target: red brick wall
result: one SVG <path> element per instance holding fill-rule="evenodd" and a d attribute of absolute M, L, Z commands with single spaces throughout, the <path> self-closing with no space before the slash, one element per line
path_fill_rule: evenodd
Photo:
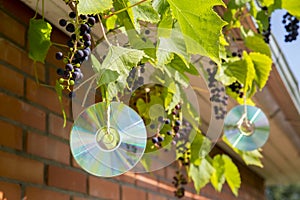
<path fill-rule="evenodd" d="M 37 85 L 35 81 L 33 63 L 27 56 L 28 47 L 26 34 L 29 20 L 35 13 L 18 0 L 0 0 L 0 191 L 4 192 L 8 200 L 16 200 L 26 196 L 28 200 L 91 200 L 98 199 L 147 200 L 161 200 L 174 199 L 171 182 L 176 170 L 171 166 L 150 174 L 136 174 L 130 173 L 114 178 L 97 178 L 86 173 L 78 167 L 71 155 L 68 141 L 70 128 L 72 124 L 70 102 L 66 97 L 63 101 L 69 118 L 66 129 L 62 128 L 63 119 L 60 114 L 60 106 L 53 89 Z M 239 165 L 242 175 L 243 182 L 239 199 L 264 199 L 264 181 L 244 166 Z M 61 63 L 54 59 L 56 48 L 52 46 L 44 64 L 37 64 L 38 76 L 41 83 L 54 85 L 56 77 L 55 70 Z M 186 199 L 235 199 L 226 185 L 221 193 L 215 192 L 212 187 L 208 186 L 201 191 L 202 196 L 195 195 L 191 185 L 189 185 Z M 63 42 L 67 40 L 65 35 L 54 28 L 52 39 L 57 42 Z"/>

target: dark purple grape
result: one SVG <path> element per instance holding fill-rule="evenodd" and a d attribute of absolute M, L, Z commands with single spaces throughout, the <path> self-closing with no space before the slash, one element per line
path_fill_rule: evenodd
<path fill-rule="evenodd" d="M 63 59 L 63 53 L 61 52 L 56 52 L 55 56 L 57 60 L 59 60 Z"/>
<path fill-rule="evenodd" d="M 71 18 L 75 18 L 76 17 L 76 13 L 72 11 L 72 12 L 69 13 L 69 17 Z"/>
<path fill-rule="evenodd" d="M 180 120 L 176 120 L 175 123 L 176 126 L 180 126 L 181 123 Z"/>
<path fill-rule="evenodd" d="M 62 68 L 58 68 L 56 72 L 58 75 L 63 76 L 64 74 L 64 70 Z"/>
<path fill-rule="evenodd" d="M 85 47 L 87 47 L 91 46 L 91 41 L 85 41 L 84 43 Z"/>
<path fill-rule="evenodd" d="M 145 72 L 145 68 L 143 67 L 141 67 L 140 70 L 141 73 L 144 73 Z"/>
<path fill-rule="evenodd" d="M 74 67 L 74 72 L 77 72 L 81 73 L 81 69 L 77 67 L 75 69 Z"/>
<path fill-rule="evenodd" d="M 65 69 L 68 71 L 72 71 L 74 69 L 72 64 L 68 63 L 67 65 L 66 63 Z"/>
<path fill-rule="evenodd" d="M 151 129 L 155 129 L 156 125 L 155 127 L 155 124 L 151 124 L 150 127 Z"/>
<path fill-rule="evenodd" d="M 159 116 L 158 119 L 159 122 L 164 122 L 164 118 L 161 116 Z"/>
<path fill-rule="evenodd" d="M 89 47 L 88 47 L 84 49 L 83 52 L 86 57 L 90 55 L 91 51 Z"/>
<path fill-rule="evenodd" d="M 64 19 L 60 19 L 59 21 L 59 25 L 63 27 L 67 25 L 67 21 Z"/>
<path fill-rule="evenodd" d="M 75 27 L 74 24 L 70 23 L 66 26 L 66 29 L 68 32 L 73 33 L 75 31 Z"/>
<path fill-rule="evenodd" d="M 75 80 L 79 80 L 81 78 L 81 74 L 83 74 L 78 72 L 74 72 L 73 71 L 72 76 L 74 79 Z"/>
<path fill-rule="evenodd" d="M 76 34 L 72 34 L 71 37 L 72 40 L 76 40 Z"/>
<path fill-rule="evenodd" d="M 80 31 L 84 33 L 85 32 L 89 29 L 88 25 L 86 24 L 81 24 L 80 29 Z"/>
<path fill-rule="evenodd" d="M 74 44 L 72 40 L 70 40 L 67 42 L 67 46 L 71 48 L 75 47 L 74 46 Z"/>
<path fill-rule="evenodd" d="M 161 136 L 158 136 L 157 138 L 159 142 L 161 142 L 165 139 Z"/>
<path fill-rule="evenodd" d="M 91 35 L 87 33 L 86 32 L 83 36 L 83 39 L 86 41 L 90 41 L 91 39 Z"/>
<path fill-rule="evenodd" d="M 88 22 L 92 27 L 94 25 L 96 21 L 94 17 L 90 17 L 88 18 Z"/>
<path fill-rule="evenodd" d="M 171 120 L 170 122 L 170 119 L 165 119 L 165 124 L 170 124 Z"/>
<path fill-rule="evenodd" d="M 166 134 L 168 135 L 172 135 L 172 132 L 171 131 L 167 131 Z"/>
<path fill-rule="evenodd" d="M 87 16 L 85 15 L 80 15 L 80 17 L 82 20 L 86 20 L 87 18 Z"/>
<path fill-rule="evenodd" d="M 178 103 L 175 107 L 175 109 L 180 110 L 181 109 L 181 105 L 179 104 Z"/>
<path fill-rule="evenodd" d="M 153 137 L 152 140 L 153 144 L 159 143 L 158 142 L 158 138 L 157 137 Z"/>
<path fill-rule="evenodd" d="M 74 92 L 70 92 L 69 94 L 69 98 L 74 98 L 75 97 L 75 93 Z"/>
<path fill-rule="evenodd" d="M 78 50 L 76 54 L 78 57 L 79 58 L 85 57 L 84 56 L 84 52 L 82 50 Z"/>
<path fill-rule="evenodd" d="M 138 81 L 137 79 L 138 84 L 143 85 L 144 83 L 144 78 L 142 77 L 138 77 Z"/>
<path fill-rule="evenodd" d="M 178 133 L 179 129 L 180 129 L 179 126 L 174 126 L 173 129 L 175 133 Z"/>

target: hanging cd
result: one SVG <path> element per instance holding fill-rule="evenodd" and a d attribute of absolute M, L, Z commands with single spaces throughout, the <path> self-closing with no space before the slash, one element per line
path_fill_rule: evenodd
<path fill-rule="evenodd" d="M 123 103 L 113 102 L 109 104 L 102 102 L 93 105 L 89 107 L 79 115 L 73 126 L 71 131 L 70 142 L 71 150 L 74 157 L 77 162 L 83 169 L 92 174 L 97 176 L 108 177 L 116 176 L 124 173 L 133 168 L 140 160 L 145 150 L 147 135 L 145 126 L 141 117 L 132 109 Z"/>
<path fill-rule="evenodd" d="M 245 111 L 245 105 L 241 105 L 233 108 L 227 115 L 225 119 L 224 126 L 224 132 L 226 137 L 233 147 L 235 147 L 241 150 L 250 151 L 254 150 L 264 145 L 267 140 L 269 136 L 269 132 L 270 128 L 269 126 L 269 122 L 266 116 L 261 109 L 256 107 L 247 105 L 246 108 L 247 113 Z"/>

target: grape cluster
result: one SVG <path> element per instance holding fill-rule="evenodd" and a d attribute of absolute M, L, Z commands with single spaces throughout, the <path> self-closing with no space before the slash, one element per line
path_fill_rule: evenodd
<path fill-rule="evenodd" d="M 232 92 L 233 92 L 239 95 L 239 98 L 243 98 L 244 94 L 243 90 L 242 92 L 243 86 L 243 85 L 237 81 L 235 81 L 235 82 L 228 86 L 228 88 L 230 88 Z"/>
<path fill-rule="evenodd" d="M 283 17 L 282 23 L 284 24 L 284 27 L 287 33 L 286 33 L 284 42 L 291 42 L 297 39 L 299 26 L 299 20 L 294 16 L 287 12 Z"/>
<path fill-rule="evenodd" d="M 170 118 L 164 118 L 161 116 L 158 117 L 159 126 L 158 127 L 158 131 L 152 139 L 152 143 L 158 148 L 162 146 L 161 142 L 163 142 L 165 137 L 172 137 L 172 143 L 174 146 L 177 142 L 177 141 L 181 136 L 180 130 L 183 128 L 180 118 L 181 106 L 181 104 L 177 104 L 173 110 Z M 160 126 L 162 125 L 164 124 L 170 127 L 171 128 L 164 133 L 160 133 L 159 131 Z M 152 125 L 151 123 L 150 127 L 150 129 Z"/>
<path fill-rule="evenodd" d="M 213 68 L 209 68 L 207 69 L 208 79 L 209 83 L 208 86 L 210 89 L 211 96 L 209 101 L 217 103 L 217 105 L 214 105 L 214 112 L 216 119 L 224 119 L 226 114 L 226 110 L 223 107 L 227 105 L 228 97 L 225 93 L 225 89 L 222 87 L 218 87 L 218 82 L 215 78 L 215 76 L 217 72 L 217 67 L 214 66 Z M 216 65 L 212 62 L 210 62 L 211 65 Z"/>
<path fill-rule="evenodd" d="M 144 85 L 144 77 L 140 76 L 145 72 L 145 64 L 140 64 L 136 67 L 133 67 L 131 71 L 129 73 L 129 77 L 128 75 L 126 82 L 127 80 L 127 87 L 129 91 L 130 92 L 135 90 L 143 85 Z"/>
<path fill-rule="evenodd" d="M 67 45 L 69 49 L 68 53 L 64 54 L 61 52 L 56 52 L 55 56 L 57 60 L 62 60 L 65 64 L 65 69 L 59 68 L 56 73 L 62 78 L 59 78 L 59 83 L 66 89 L 70 92 L 69 96 L 73 98 L 74 94 L 69 87 L 73 85 L 78 81 L 83 78 L 83 75 L 80 68 L 81 64 L 88 59 L 88 56 L 92 53 L 90 48 L 91 44 L 91 28 L 96 22 L 95 17 L 83 15 L 77 16 L 75 12 L 69 12 L 69 20 L 64 19 L 60 19 L 59 22 L 60 26 L 65 27 L 66 31 L 72 33 L 69 40 L 67 41 Z"/>
<path fill-rule="evenodd" d="M 185 192 L 185 188 L 183 186 L 187 184 L 187 181 L 183 174 L 179 171 L 176 171 L 176 175 L 173 177 L 173 181 L 172 183 L 176 189 L 174 192 L 174 195 L 179 198 L 185 197 L 184 196 Z"/>

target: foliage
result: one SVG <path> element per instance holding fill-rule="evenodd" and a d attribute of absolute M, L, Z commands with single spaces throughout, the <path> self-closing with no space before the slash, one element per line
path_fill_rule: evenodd
<path fill-rule="evenodd" d="M 296 200 L 300 199 L 300 184 L 298 183 L 299 184 L 283 185 L 278 185 L 268 186 L 266 190 L 267 200 Z"/>
<path fill-rule="evenodd" d="M 300 4 L 298 0 L 258 0 L 261 5 L 258 9 L 253 0 L 230 0 L 227 6 L 220 0 L 198 0 L 193 2 L 186 0 L 97 0 L 64 0 L 74 9 L 74 13 L 70 14 L 71 20 L 62 22 L 64 27 L 68 22 L 67 31 L 74 32 L 70 46 L 65 49 L 70 52 L 63 58 L 62 53 L 57 56 L 69 67 L 62 74 L 67 71 L 67 78 L 56 82 L 56 90 L 61 103 L 64 90 L 75 84 L 84 57 L 88 58 L 91 42 L 90 29 L 95 22 L 99 23 L 103 36 L 109 46 L 107 56 L 102 60 L 94 55 L 90 56 L 92 66 L 96 74 L 95 79 L 105 101 L 111 101 L 117 99 L 127 91 L 137 90 L 138 85 L 134 85 L 137 78 L 142 86 L 144 80 L 137 76 L 149 64 L 157 69 L 151 78 L 167 87 L 163 89 L 156 86 L 150 86 L 137 91 L 131 101 L 135 101 L 131 105 L 144 119 L 145 124 L 152 122 L 158 116 L 153 116 L 149 110 L 151 106 L 159 104 L 166 113 L 166 117 L 172 120 L 154 137 L 147 141 L 147 152 L 153 151 L 157 148 L 167 147 L 173 141 L 177 149 L 177 158 L 180 166 L 186 166 L 187 174 L 194 183 L 197 192 L 210 182 L 217 191 L 221 191 L 226 181 L 233 193 L 236 197 L 241 184 L 240 175 L 236 166 L 229 156 L 223 155 L 209 156 L 208 153 L 211 148 L 211 142 L 198 128 L 200 120 L 191 102 L 187 102 L 187 98 L 183 89 L 189 85 L 189 75 L 200 76 L 199 72 L 204 70 L 191 63 L 191 57 L 196 54 L 210 58 L 218 68 L 213 77 L 226 86 L 226 93 L 240 103 L 244 103 L 243 98 L 252 103 L 251 98 L 256 92 L 264 87 L 268 79 L 272 65 L 270 49 L 266 42 L 264 32 L 269 26 L 269 18 L 274 10 L 282 8 L 296 16 L 300 16 Z M 43 20 L 31 19 L 28 33 L 29 47 L 29 57 L 35 61 L 43 62 L 51 45 L 50 37 L 51 31 L 51 26 Z M 262 167 L 260 151 L 247 152 L 236 149 L 232 147 L 234 151 L 242 157 L 246 164 Z M 245 49 L 239 57 L 234 55 L 231 38 L 236 39 L 231 30 L 238 31 L 243 39 Z M 123 47 L 111 44 L 107 37 L 110 32 L 119 32 L 127 35 L 129 42 Z M 159 28 L 156 42 L 146 39 L 142 30 L 144 25 L 150 25 Z M 178 137 L 178 130 L 183 122 L 188 122 L 192 130 L 184 130 L 191 135 L 188 142 L 182 142 Z M 258 26 L 258 31 L 244 28 L 242 21 L 251 15 Z M 243 92 L 238 95 L 227 88 L 236 81 L 243 85 Z M 222 18 L 215 10 L 217 6 L 228 7 Z M 176 194 L 180 198 L 185 191 L 180 189 Z M 62 87 L 63 82 L 67 82 L 67 87 Z M 150 92 L 144 92 L 150 88 Z"/>

